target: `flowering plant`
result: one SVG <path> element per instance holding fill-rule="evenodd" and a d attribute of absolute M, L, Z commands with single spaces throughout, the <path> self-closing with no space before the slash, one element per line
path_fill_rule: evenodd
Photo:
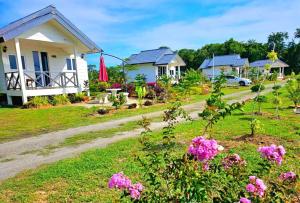
<path fill-rule="evenodd" d="M 253 195 L 256 196 L 262 197 L 264 195 L 265 191 L 267 188 L 263 181 L 260 179 L 254 176 L 250 176 L 249 178 L 250 182 L 246 187 L 246 190 Z"/>
<path fill-rule="evenodd" d="M 246 161 L 241 158 L 238 154 L 232 154 L 234 155 L 229 155 L 227 156 L 222 160 L 222 164 L 225 170 L 227 170 L 231 168 L 236 166 L 241 167 L 239 166 L 244 166 L 246 165 Z"/>
<path fill-rule="evenodd" d="M 262 157 L 267 159 L 272 162 L 276 162 L 279 165 L 281 165 L 285 152 L 286 154 L 284 147 L 282 146 L 277 146 L 273 144 L 269 146 L 259 147 L 258 151 L 260 152 Z"/>
<path fill-rule="evenodd" d="M 110 189 L 114 188 L 123 190 L 124 194 L 125 192 L 125 197 L 126 195 L 130 195 L 132 199 L 136 200 L 140 199 L 141 192 L 143 191 L 143 185 L 140 183 L 132 184 L 131 180 L 121 172 L 113 175 L 109 181 L 108 185 Z"/>
<path fill-rule="evenodd" d="M 291 172 L 281 173 L 281 176 L 280 174 L 279 179 L 285 182 L 295 182 L 297 179 L 297 175 L 293 172 L 289 171 Z"/>

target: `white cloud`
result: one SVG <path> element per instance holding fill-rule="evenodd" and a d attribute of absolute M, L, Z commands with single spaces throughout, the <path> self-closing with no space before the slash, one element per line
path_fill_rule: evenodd
<path fill-rule="evenodd" d="M 145 49 L 157 47 L 162 45 L 166 45 L 176 49 L 189 47 L 190 48 L 198 48 L 205 43 L 220 42 L 232 37 L 239 40 L 255 39 L 259 41 L 265 41 L 268 34 L 278 31 L 287 31 L 292 34 L 299 25 L 298 19 L 300 19 L 300 0 L 292 0 L 288 2 L 280 0 L 274 0 L 266 2 L 257 1 L 241 6 L 234 7 L 222 14 L 215 16 L 200 18 L 193 21 L 180 21 L 161 25 L 154 28 L 150 28 L 146 31 L 138 33 L 134 36 L 126 38 L 124 42 L 131 44 L 140 49 Z"/>

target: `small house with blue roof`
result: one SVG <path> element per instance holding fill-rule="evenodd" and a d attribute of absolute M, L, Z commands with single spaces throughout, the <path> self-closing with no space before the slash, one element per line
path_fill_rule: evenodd
<path fill-rule="evenodd" d="M 79 93 L 83 91 L 88 91 L 88 74 L 87 61 L 85 55 L 91 53 L 101 52 L 101 49 L 62 14 L 53 6 L 51 5 L 44 8 L 0 28 L 0 94 L 6 95 L 5 103 L 14 104 L 26 103 L 29 97 Z"/>
<path fill-rule="evenodd" d="M 243 68 L 249 66 L 249 62 L 247 58 L 243 58 L 238 54 L 233 54 L 231 55 L 227 55 L 215 56 L 212 58 L 205 59 L 199 68 L 203 73 L 203 74 L 209 78 L 216 77 L 222 73 L 220 72 L 223 72 L 228 75 L 230 74 L 234 74 L 240 76 L 243 74 Z"/>
<path fill-rule="evenodd" d="M 169 47 L 161 47 L 156 49 L 141 51 L 140 53 L 131 55 L 128 60 L 127 63 L 133 66 L 133 68 L 129 70 L 127 74 L 129 81 L 133 81 L 138 74 L 145 74 L 147 82 L 156 82 L 157 79 L 163 75 L 167 75 L 173 79 L 173 82 L 177 82 L 180 78 L 181 74 L 181 67 L 185 66 L 185 62 L 183 60 L 176 51 L 172 51 Z"/>
<path fill-rule="evenodd" d="M 261 73 L 268 74 L 271 72 L 278 72 L 278 77 L 279 79 L 283 79 L 284 77 L 284 68 L 289 67 L 289 65 L 284 62 L 283 61 L 279 59 L 273 62 L 270 60 L 266 59 L 264 60 L 258 60 L 251 63 L 250 62 L 250 66 L 254 68 L 258 68 Z M 270 65 L 270 69 L 269 71 L 265 70 L 265 66 L 268 64 Z"/>

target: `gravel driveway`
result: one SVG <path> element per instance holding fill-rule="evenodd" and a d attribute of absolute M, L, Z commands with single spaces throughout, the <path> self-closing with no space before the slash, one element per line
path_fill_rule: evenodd
<path fill-rule="evenodd" d="M 45 163 L 51 163 L 65 158 L 72 157 L 89 149 L 102 147 L 106 147 L 107 145 L 118 141 L 124 139 L 138 136 L 143 129 L 137 129 L 127 132 L 117 133 L 113 136 L 109 138 L 99 138 L 87 143 L 76 146 L 72 146 L 57 148 L 53 150 L 48 155 L 43 155 L 27 152 L 42 150 L 47 146 L 52 145 L 56 145 L 62 142 L 67 138 L 78 134 L 115 128 L 127 122 L 141 120 L 143 115 L 149 118 L 154 118 L 162 115 L 164 111 L 160 111 L 142 115 L 134 116 L 116 120 L 109 121 L 97 124 L 85 126 L 43 134 L 39 136 L 26 138 L 0 144 L 0 159 L 2 160 L 0 163 L 0 181 L 14 176 L 21 171 L 34 168 Z M 255 96 L 249 90 L 226 95 L 223 97 L 231 100 L 227 102 L 247 101 Z M 204 108 L 205 102 L 203 101 L 183 106 L 184 109 L 189 112 L 193 119 L 198 119 L 198 113 Z M 152 130 L 162 129 L 165 125 L 165 122 L 153 122 L 150 126 Z M 267 85 L 263 93 L 267 93 L 272 91 L 272 85 Z"/>

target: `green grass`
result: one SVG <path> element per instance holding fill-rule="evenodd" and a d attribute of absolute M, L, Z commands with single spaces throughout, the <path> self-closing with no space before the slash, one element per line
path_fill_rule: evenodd
<path fill-rule="evenodd" d="M 4 107 L 0 108 L 0 143 L 27 137 L 35 136 L 40 134 L 64 129 L 98 123 L 116 119 L 158 111 L 166 109 L 166 104 L 157 104 L 152 106 L 136 109 L 122 109 L 112 114 L 110 114 L 99 117 L 90 115 L 98 108 L 88 108 L 77 106 L 61 106 L 42 109 L 30 109 L 10 108 Z M 209 95 L 192 95 L 188 101 L 182 102 L 185 104 L 197 102 L 205 99 Z M 249 87 L 233 88 L 228 87 L 223 91 L 228 94 L 249 89 Z"/>
<path fill-rule="evenodd" d="M 127 122 L 126 124 L 118 126 L 118 127 L 105 130 L 104 130 L 93 132 L 79 134 L 65 139 L 64 142 L 61 143 L 57 146 L 59 147 L 70 146 L 82 144 L 89 142 L 98 138 L 108 138 L 113 136 L 119 133 L 132 130 L 138 127 L 139 127 L 138 122 L 134 121 L 130 122 Z"/>
<path fill-rule="evenodd" d="M 40 202 L 44 201 L 53 202 L 116 202 L 120 194 L 113 190 L 107 189 L 107 181 L 113 173 L 122 171 L 134 181 L 143 181 L 142 172 L 140 166 L 136 160 L 136 155 L 143 155 L 142 150 L 137 138 L 128 139 L 112 144 L 105 148 L 88 151 L 75 158 L 63 160 L 53 164 L 45 165 L 34 170 L 27 171 L 11 179 L 5 181 L 0 184 L 0 202 Z M 256 116 L 257 119 L 261 120 L 264 126 L 264 131 L 258 134 L 256 139 L 264 144 L 275 143 L 281 144 L 286 148 L 287 152 L 283 165 L 279 170 L 282 171 L 291 170 L 299 174 L 300 149 L 299 136 L 300 122 L 299 115 L 295 115 L 292 110 L 287 108 L 292 103 L 287 100 L 284 94 L 284 105 L 281 111 L 281 120 L 277 120 L 273 118 L 274 106 L 268 103 L 263 105 L 264 116 Z M 251 116 L 252 103 L 248 103 L 244 108 L 244 112 L 237 112 L 221 121 L 216 126 L 213 132 L 214 138 L 228 150 L 238 153 L 247 160 L 247 167 L 254 168 L 260 158 L 257 152 L 257 143 L 236 140 L 236 138 L 250 133 L 249 124 L 249 120 Z M 184 153 L 192 138 L 201 134 L 205 121 L 199 120 L 189 123 L 179 124 L 176 128 L 176 135 L 177 141 L 181 144 L 176 148 L 179 153 Z M 154 132 L 151 139 L 159 142 L 162 136 L 160 132 Z"/>

